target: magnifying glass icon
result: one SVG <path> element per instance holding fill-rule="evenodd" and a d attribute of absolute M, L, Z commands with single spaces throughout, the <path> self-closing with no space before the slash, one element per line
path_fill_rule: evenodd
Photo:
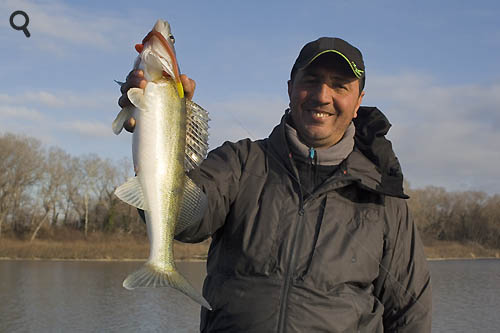
<path fill-rule="evenodd" d="M 18 10 L 18 11 L 13 12 L 10 17 L 10 24 L 13 29 L 17 30 L 21 30 L 24 32 L 25 36 L 29 38 L 30 37 L 30 33 L 27 28 L 27 27 L 29 23 L 29 18 L 25 11 Z M 16 15 L 20 15 L 24 17 L 25 21 L 23 25 L 19 26 L 14 23 L 14 19 Z"/>

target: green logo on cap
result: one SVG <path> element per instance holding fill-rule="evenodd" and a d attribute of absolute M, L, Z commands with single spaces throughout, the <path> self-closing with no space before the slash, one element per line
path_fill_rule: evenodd
<path fill-rule="evenodd" d="M 364 73 L 364 71 L 357 68 L 356 63 L 355 65 L 354 61 L 351 61 L 351 67 L 353 71 L 358 78 L 362 77 L 362 76 Z"/>

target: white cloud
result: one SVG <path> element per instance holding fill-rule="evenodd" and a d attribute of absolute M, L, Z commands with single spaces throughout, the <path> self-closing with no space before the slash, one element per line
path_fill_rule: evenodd
<path fill-rule="evenodd" d="M 18 106 L 0 105 L 0 118 L 4 121 L 7 119 L 15 119 L 36 122 L 42 121 L 44 119 L 44 115 L 37 110 L 22 106 Z"/>
<path fill-rule="evenodd" d="M 79 93 L 68 91 L 25 91 L 14 95 L 0 94 L 0 115 L 2 122 L 1 131 L 26 134 L 39 138 L 43 142 L 54 144 L 60 144 L 83 137 L 87 140 L 95 140 L 112 137 L 111 122 L 118 110 L 116 103 L 116 96 L 109 96 L 99 92 L 85 93 Z"/>
<path fill-rule="evenodd" d="M 99 121 L 93 121 L 95 122 L 87 121 L 75 120 L 73 121 L 60 122 L 56 124 L 56 127 L 62 130 L 67 131 L 85 136 L 94 138 L 99 137 L 103 137 L 112 138 L 113 136 L 110 125 Z"/>
<path fill-rule="evenodd" d="M 44 105 L 50 107 L 60 107 L 64 106 L 63 101 L 58 97 L 52 93 L 45 91 L 38 91 L 34 92 L 33 91 L 29 92 L 25 92 L 20 94 L 13 95 L 5 94 L 0 94 L 0 102 L 5 103 L 19 105 L 24 105 L 28 104 L 33 105 Z"/>
<path fill-rule="evenodd" d="M 27 91 L 15 94 L 0 94 L 0 103 L 4 104 L 19 105 L 24 105 L 44 107 L 55 109 L 73 109 L 98 110 L 116 105 L 118 97 L 118 93 L 109 94 L 98 92 L 78 92 L 56 90 L 52 91 Z"/>
<path fill-rule="evenodd" d="M 389 135 L 402 164 L 405 175 L 416 187 L 431 185 L 443 186 L 451 190 L 475 190 L 479 189 L 494 193 L 500 193 L 500 149 L 497 144 L 500 140 L 500 112 L 500 84 L 486 85 L 473 84 L 465 85 L 444 85 L 437 82 L 433 77 L 406 73 L 392 76 L 372 76 L 366 100 L 378 107 L 386 114 L 393 125 Z"/>

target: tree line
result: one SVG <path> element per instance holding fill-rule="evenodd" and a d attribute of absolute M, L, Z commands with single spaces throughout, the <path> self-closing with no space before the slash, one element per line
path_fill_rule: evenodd
<path fill-rule="evenodd" d="M 0 239 L 5 231 L 20 237 L 34 239 L 41 228 L 50 229 L 62 227 L 71 229 L 82 233 L 86 236 L 91 231 L 109 232 L 144 233 L 144 228 L 135 208 L 123 203 L 113 193 L 116 187 L 132 175 L 132 168 L 129 158 L 115 161 L 92 154 L 75 157 L 56 147 L 44 148 L 39 140 L 30 137 L 6 133 L 0 136 Z M 500 248 L 500 195 L 490 195 L 476 191 L 448 192 L 444 188 L 431 186 L 420 189 L 411 189 L 406 182 L 407 191 L 410 196 L 409 204 L 412 214 L 424 240 L 472 241 L 493 248 Z"/>
<path fill-rule="evenodd" d="M 474 242 L 490 248 L 500 249 L 500 194 L 490 195 L 480 191 L 470 191 L 448 192 L 442 187 L 429 186 L 422 189 L 408 189 L 410 210 L 424 240 L 445 240 L 463 242 Z"/>
<path fill-rule="evenodd" d="M 104 159 L 94 154 L 75 157 L 56 147 L 44 148 L 39 140 L 31 137 L 7 133 L 0 136 L 0 238 L 6 231 L 20 237 L 34 239 L 41 228 L 65 227 L 82 232 L 86 237 L 89 232 L 99 231 L 110 232 L 118 231 L 132 232 L 140 226 L 135 208 L 121 202 L 113 193 L 117 185 L 122 184 L 131 174 L 131 163 L 126 159 L 119 161 Z"/>

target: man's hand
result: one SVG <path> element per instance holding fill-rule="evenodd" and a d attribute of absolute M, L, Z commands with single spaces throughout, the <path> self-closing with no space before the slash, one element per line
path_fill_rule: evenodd
<path fill-rule="evenodd" d="M 122 95 L 118 101 L 119 106 L 123 108 L 132 105 L 127 95 L 127 91 L 131 88 L 135 88 L 133 87 L 144 89 L 146 86 L 147 82 L 144 77 L 144 74 L 142 70 L 132 70 L 127 77 L 125 83 L 121 87 L 121 91 Z M 193 97 L 196 86 L 195 81 L 191 79 L 187 76 L 181 73 L 180 78 L 183 87 L 185 96 L 189 101 Z M 125 122 L 124 127 L 128 132 L 133 132 L 135 127 L 135 119 L 132 117 Z"/>

